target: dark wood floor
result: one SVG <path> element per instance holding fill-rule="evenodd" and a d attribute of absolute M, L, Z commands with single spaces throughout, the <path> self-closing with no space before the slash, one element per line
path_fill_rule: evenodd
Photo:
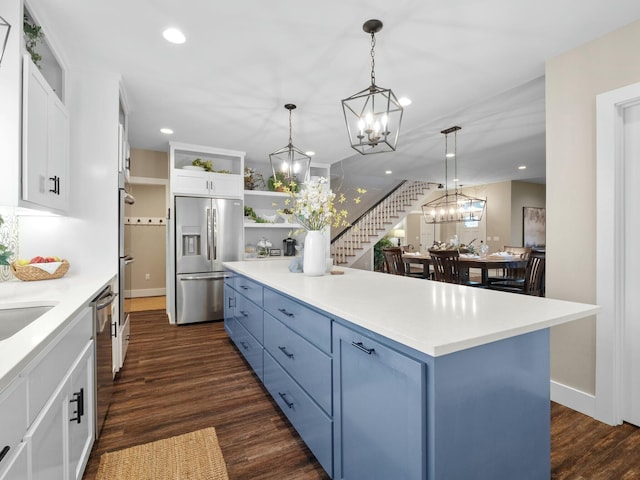
<path fill-rule="evenodd" d="M 132 313 L 131 343 L 125 366 L 119 376 L 112 404 L 99 441 L 95 444 L 83 480 L 94 480 L 100 454 L 211 426 L 215 427 L 231 480 L 249 479 L 256 480 L 312 480 L 329 478 L 300 439 L 227 337 L 221 323 L 198 324 L 175 327 L 169 324 L 163 311 Z M 599 480 L 640 479 L 640 429 L 629 425 L 610 427 L 557 404 L 551 404 L 552 432 L 552 480 L 579 479 Z"/>

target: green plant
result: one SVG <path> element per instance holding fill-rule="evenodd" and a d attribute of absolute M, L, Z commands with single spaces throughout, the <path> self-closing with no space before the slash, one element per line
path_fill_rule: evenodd
<path fill-rule="evenodd" d="M 299 190 L 299 185 L 294 181 L 287 181 L 285 178 L 284 173 L 280 172 L 276 172 L 275 177 L 273 175 L 269 177 L 268 182 L 268 187 L 270 191 L 289 192 L 297 193 Z"/>
<path fill-rule="evenodd" d="M 384 255 L 382 251 L 384 248 L 393 247 L 394 245 L 392 241 L 389 238 L 385 237 L 379 241 L 375 244 L 374 249 L 374 271 L 383 271 L 384 263 Z"/>
<path fill-rule="evenodd" d="M 254 208 L 245 205 L 244 208 L 244 216 L 248 217 L 254 220 L 257 220 L 257 215 L 253 209 Z"/>
<path fill-rule="evenodd" d="M 8 249 L 9 248 L 2 244 L 0 244 L 0 265 L 8 265 L 10 264 L 9 259 L 13 254 L 13 252 L 8 250 Z M 4 221 L 1 215 L 0 216 L 0 227 L 4 222 Z"/>
<path fill-rule="evenodd" d="M 198 167 L 203 167 L 205 171 L 210 172 L 214 171 L 213 170 L 212 160 L 203 160 L 199 158 L 197 158 L 192 161 L 192 165 Z"/>
<path fill-rule="evenodd" d="M 32 22 L 26 14 L 23 16 L 23 28 L 26 44 L 26 48 L 34 64 L 39 68 L 42 57 L 36 50 L 37 45 L 43 41 L 44 35 L 42 31 L 42 27 Z"/>

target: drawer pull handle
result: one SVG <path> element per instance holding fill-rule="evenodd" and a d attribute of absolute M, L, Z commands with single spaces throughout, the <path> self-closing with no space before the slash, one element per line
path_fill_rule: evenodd
<path fill-rule="evenodd" d="M 4 446 L 4 447 L 0 452 L 0 463 L 2 460 L 7 454 L 10 450 L 10 446 L 6 445 L 8 446 Z"/>
<path fill-rule="evenodd" d="M 235 306 L 235 298 L 233 297 L 229 297 L 228 300 L 228 308 L 234 308 Z"/>
<path fill-rule="evenodd" d="M 363 344 L 362 342 L 355 342 L 355 341 L 351 343 L 352 345 L 353 346 L 366 353 L 370 355 L 374 352 L 375 352 L 375 349 L 373 348 L 366 348 Z"/>
<path fill-rule="evenodd" d="M 247 290 L 250 288 L 244 285 L 240 285 L 240 288 L 246 291 Z"/>
<path fill-rule="evenodd" d="M 248 350 L 249 348 L 246 342 L 242 341 L 238 342 L 240 343 L 244 350 Z"/>
<path fill-rule="evenodd" d="M 293 317 L 294 315 L 293 313 L 287 312 L 288 311 L 284 308 L 279 308 L 278 311 L 279 311 L 285 315 L 289 317 Z"/>
<path fill-rule="evenodd" d="M 294 355 L 288 352 L 287 353 L 286 347 L 282 346 L 278 346 L 278 349 L 281 350 L 284 355 L 291 359 L 292 357 L 293 359 Z"/>
<path fill-rule="evenodd" d="M 247 312 L 241 310 L 240 312 L 245 318 L 249 316 Z"/>
<path fill-rule="evenodd" d="M 69 401 L 71 403 L 76 403 L 76 409 L 73 413 L 78 416 L 69 419 L 70 422 L 76 422 L 79 424 L 81 423 L 81 419 L 84 414 L 84 390 L 82 387 L 79 392 L 72 393 L 74 398 Z"/>
<path fill-rule="evenodd" d="M 294 403 L 287 400 L 286 395 L 285 393 L 278 392 L 279 396 L 280 396 L 287 406 L 289 409 L 293 408 L 294 404 Z"/>

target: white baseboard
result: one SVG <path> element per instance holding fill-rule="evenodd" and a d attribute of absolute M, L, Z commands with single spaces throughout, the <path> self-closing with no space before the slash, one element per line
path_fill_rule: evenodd
<path fill-rule="evenodd" d="M 166 288 L 156 288 L 154 289 L 143 289 L 131 290 L 125 291 L 125 297 L 128 298 L 149 297 L 158 296 L 162 296 L 166 295 Z"/>
<path fill-rule="evenodd" d="M 595 418 L 595 396 L 557 382 L 551 380 L 550 385 L 550 392 L 551 400 L 591 417 Z"/>

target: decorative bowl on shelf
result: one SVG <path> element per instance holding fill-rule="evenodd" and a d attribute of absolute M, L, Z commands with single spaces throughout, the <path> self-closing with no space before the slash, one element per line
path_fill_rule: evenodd
<path fill-rule="evenodd" d="M 277 214 L 273 214 L 269 215 L 268 214 L 264 214 L 260 216 L 265 220 L 271 223 L 274 223 L 277 217 Z"/>
<path fill-rule="evenodd" d="M 200 166 L 186 165 L 182 167 L 182 169 L 198 171 L 202 171 L 206 170 L 202 167 Z"/>

